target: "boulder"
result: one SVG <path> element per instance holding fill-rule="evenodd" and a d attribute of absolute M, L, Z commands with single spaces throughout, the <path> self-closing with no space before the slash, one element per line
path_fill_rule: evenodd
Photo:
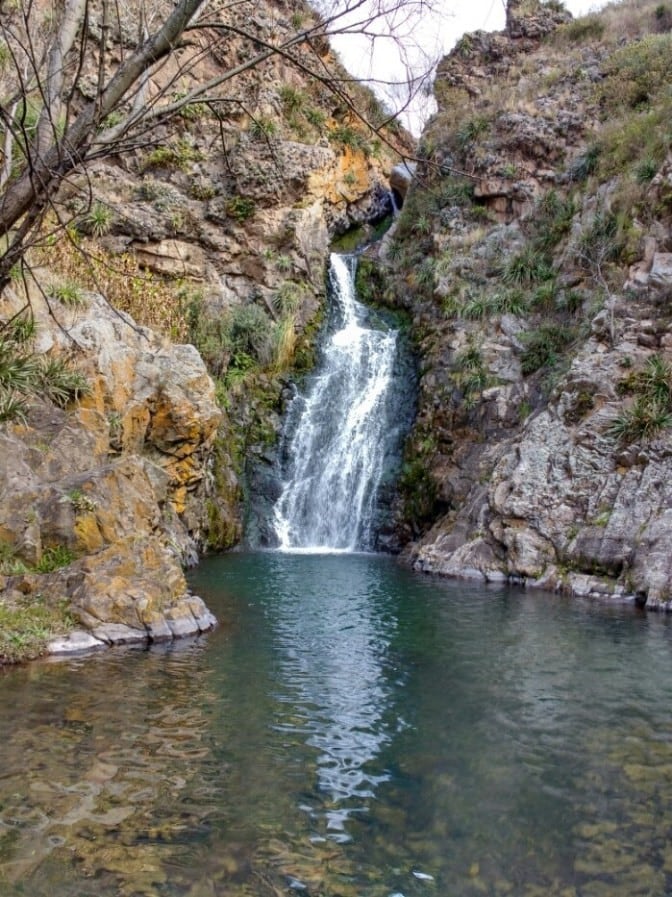
<path fill-rule="evenodd" d="M 653 256 L 649 277 L 649 282 L 656 287 L 668 287 L 672 286 L 672 253 L 668 253 L 657 252 Z"/>
<path fill-rule="evenodd" d="M 24 564 L 37 565 L 48 550 L 58 547 L 70 552 L 74 560 L 59 572 L 47 575 L 32 573 L 12 578 L 11 587 L 27 594 L 56 591 L 71 601 L 71 611 L 90 636 L 78 634 L 52 643 L 54 652 L 66 653 L 112 643 L 167 639 L 208 630 L 215 622 L 201 601 L 189 595 L 180 561 L 195 554 L 193 527 L 180 519 L 189 495 L 199 488 L 207 474 L 207 455 L 221 418 L 211 378 L 194 346 L 174 346 L 110 308 L 103 298 L 92 293 L 87 307 L 80 310 L 67 335 L 50 325 L 48 311 L 35 302 L 39 325 L 48 335 L 52 353 L 62 351 L 74 341 L 85 354 L 85 365 L 94 390 L 71 411 L 35 400 L 26 424 L 6 427 L 0 433 L 0 537 Z"/>
<path fill-rule="evenodd" d="M 165 276 L 177 278 L 188 277 L 194 280 L 201 280 L 205 279 L 206 259 L 203 249 L 198 245 L 175 239 L 164 239 L 154 243 L 145 242 L 134 244 L 135 253 L 140 265 L 154 272 Z"/>
<path fill-rule="evenodd" d="M 405 199 L 416 172 L 417 166 L 415 162 L 403 162 L 394 166 L 390 174 L 389 183 L 395 197 L 395 201 L 400 209 Z"/>

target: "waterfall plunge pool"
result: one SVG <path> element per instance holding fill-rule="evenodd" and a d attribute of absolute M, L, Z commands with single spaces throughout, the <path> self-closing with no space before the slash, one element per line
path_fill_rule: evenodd
<path fill-rule="evenodd" d="M 268 897 L 291 894 L 328 897 L 505 897 L 609 897 L 672 894 L 672 723 L 668 694 L 672 673 L 670 620 L 626 607 L 609 608 L 521 590 L 434 580 L 399 568 L 390 558 L 372 555 L 300 555 L 272 552 L 208 558 L 193 574 L 192 583 L 222 622 L 209 636 L 145 650 L 129 649 L 4 671 L 0 739 L 0 894 L 5 897 Z"/>

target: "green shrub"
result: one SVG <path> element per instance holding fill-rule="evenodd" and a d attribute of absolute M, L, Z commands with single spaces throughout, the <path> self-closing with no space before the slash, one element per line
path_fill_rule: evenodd
<path fill-rule="evenodd" d="M 333 143 L 339 145 L 344 148 L 349 148 L 356 151 L 361 151 L 368 155 L 370 148 L 369 141 L 364 134 L 350 126 L 346 125 L 342 125 L 334 128 L 328 132 L 328 139 Z"/>
<path fill-rule="evenodd" d="M 666 4 L 659 4 L 654 11 L 654 30 L 658 33 L 664 33 L 672 30 L 672 8 Z"/>
<path fill-rule="evenodd" d="M 570 43 L 583 43 L 600 40 L 604 33 L 605 27 L 604 22 L 600 19 L 598 15 L 591 14 L 574 20 L 559 27 L 556 33 L 555 40 L 559 42 Z"/>
<path fill-rule="evenodd" d="M 38 573 L 49 573 L 66 566 L 72 563 L 75 559 L 75 554 L 66 546 L 61 545 L 53 547 L 47 548 L 43 553 L 35 568 Z"/>
<path fill-rule="evenodd" d="M 255 201 L 247 197 L 235 196 L 226 203 L 226 212 L 240 223 L 242 223 L 254 215 L 256 208 Z"/>
<path fill-rule="evenodd" d="M 482 320 L 494 314 L 493 304 L 491 294 L 480 292 L 474 295 L 470 294 L 464 304 L 456 310 L 461 317 L 472 320 Z"/>
<path fill-rule="evenodd" d="M 78 513 L 93 512 L 98 506 L 98 502 L 85 493 L 80 489 L 73 489 L 68 492 L 66 496 L 75 511 Z M 110 419 L 110 430 L 112 431 L 121 424 L 119 420 Z"/>
<path fill-rule="evenodd" d="M 280 86 L 279 95 L 285 116 L 290 116 L 295 113 L 301 111 L 305 105 L 306 101 L 306 96 L 304 92 L 290 85 L 287 84 Z"/>
<path fill-rule="evenodd" d="M 412 189 L 407 196 L 397 222 L 395 241 L 402 245 L 407 238 L 414 236 L 427 237 L 440 228 L 443 210 L 449 207 L 470 207 L 473 201 L 474 187 L 472 183 L 452 177 L 442 177 L 432 184 L 423 185 L 421 189 Z M 415 251 L 422 251 L 421 241 L 411 240 L 409 244 Z M 431 240 L 426 242 L 431 251 Z"/>
<path fill-rule="evenodd" d="M 542 4 L 543 8 L 556 12 L 566 12 L 566 7 L 563 0 L 542 0 Z"/>
<path fill-rule="evenodd" d="M 41 395 L 60 407 L 66 407 L 70 402 L 79 400 L 83 396 L 90 393 L 90 384 L 84 375 L 71 367 L 66 359 L 58 357 L 52 358 L 48 357 L 41 359 L 38 381 L 38 388 Z"/>
<path fill-rule="evenodd" d="M 672 95 L 663 101 L 657 102 L 652 108 L 635 111 L 628 110 L 621 115 L 614 115 L 611 121 L 602 128 L 601 135 L 602 154 L 599 163 L 599 174 L 604 178 L 625 173 L 629 170 L 634 169 L 636 179 L 641 183 L 646 183 L 648 174 L 654 166 L 658 167 L 664 160 L 672 143 Z"/>
<path fill-rule="evenodd" d="M 295 281 L 285 281 L 280 287 L 273 298 L 273 307 L 281 316 L 292 315 L 296 313 L 300 308 L 305 296 L 305 288 L 302 284 Z"/>
<path fill-rule="evenodd" d="M 178 114 L 181 119 L 185 121 L 198 121 L 210 117 L 211 113 L 211 107 L 206 103 L 201 102 L 197 100 L 193 100 L 183 105 Z M 177 102 L 186 96 L 186 92 L 180 92 L 174 95 L 174 102 Z"/>
<path fill-rule="evenodd" d="M 425 459 L 414 457 L 403 462 L 397 486 L 402 501 L 404 518 L 408 520 L 416 533 L 422 532 L 434 519 L 437 502 L 438 490 L 436 482 L 428 471 Z"/>
<path fill-rule="evenodd" d="M 15 318 L 7 325 L 0 329 L 0 335 L 5 329 L 4 338 L 9 339 L 17 345 L 25 345 L 36 335 L 37 327 L 35 320 L 31 315 L 24 313 Z"/>
<path fill-rule="evenodd" d="M 19 575 L 28 571 L 28 567 L 23 560 L 18 557 L 16 547 L 8 542 L 0 541 L 0 574 L 6 576 Z M 2 608 L 2 602 L 0 602 L 0 613 Z"/>
<path fill-rule="evenodd" d="M 385 294 L 389 284 L 385 276 L 386 268 L 375 260 L 362 255 L 358 262 L 356 272 L 355 283 L 357 294 L 361 301 L 368 304 L 379 302 Z"/>
<path fill-rule="evenodd" d="M 149 168 L 169 168 L 188 171 L 194 162 L 202 161 L 204 157 L 203 153 L 185 136 L 176 141 L 172 141 L 165 145 L 157 147 L 146 156 L 141 165 L 141 170 L 144 171 Z"/>
<path fill-rule="evenodd" d="M 120 124 L 124 119 L 124 114 L 119 109 L 111 111 L 101 123 L 100 130 L 102 131 L 113 128 Z"/>
<path fill-rule="evenodd" d="M 491 120 L 482 114 L 468 119 L 461 123 L 456 134 L 456 140 L 458 148 L 462 151 L 468 150 L 473 143 L 482 138 L 488 133 L 491 127 Z"/>
<path fill-rule="evenodd" d="M 550 279 L 555 275 L 551 264 L 545 253 L 534 246 L 528 246 L 519 253 L 511 257 L 506 263 L 502 275 L 503 282 L 510 285 L 527 286 Z"/>
<path fill-rule="evenodd" d="M 437 208 L 442 209 L 448 206 L 468 207 L 472 205 L 474 201 L 474 183 L 470 180 L 451 176 L 443 178 L 433 192 Z"/>
<path fill-rule="evenodd" d="M 616 213 L 598 210 L 593 217 L 590 223 L 583 231 L 578 241 L 579 260 L 584 268 L 591 268 L 599 264 L 618 258 L 623 247 L 619 221 Z"/>
<path fill-rule="evenodd" d="M 304 112 L 304 116 L 309 123 L 314 127 L 319 130 L 323 128 L 326 121 L 326 114 L 319 109 L 314 107 L 308 107 Z"/>
<path fill-rule="evenodd" d="M 635 169 L 635 177 L 638 183 L 643 184 L 649 183 L 655 176 L 658 170 L 659 164 L 654 158 L 648 157 L 639 162 Z"/>
<path fill-rule="evenodd" d="M 606 113 L 618 108 L 627 107 L 633 109 L 649 104 L 661 93 L 668 90 L 672 77 L 672 34 L 650 34 L 617 50 L 607 59 L 603 67 L 603 78 L 598 87 L 598 98 Z"/>
<path fill-rule="evenodd" d="M 203 297 L 195 297 L 189 301 L 186 312 L 189 323 L 188 339 L 196 346 L 213 376 L 220 379 L 227 389 L 246 377 L 249 372 L 262 369 L 275 362 L 279 352 L 279 328 L 262 308 L 254 304 L 236 306 L 216 318 L 203 314 Z M 283 321 L 291 316 L 291 312 L 284 312 Z M 288 342 L 288 334 L 285 333 L 285 349 Z"/>
<path fill-rule="evenodd" d="M 152 202 L 158 210 L 164 210 L 175 204 L 179 197 L 175 189 L 165 182 L 150 177 L 143 180 L 137 189 L 136 194 L 137 198 L 143 201 Z"/>
<path fill-rule="evenodd" d="M 582 182 L 586 180 L 597 171 L 599 160 L 602 152 L 602 148 L 599 144 L 594 144 L 587 149 L 585 153 L 578 157 L 571 165 L 568 172 L 571 181 Z"/>
<path fill-rule="evenodd" d="M 553 249 L 565 235 L 569 232 L 573 218 L 577 210 L 576 202 L 572 196 L 563 198 L 554 190 L 549 190 L 537 203 L 527 228 L 534 246 L 542 252 L 547 252 Z"/>
<path fill-rule="evenodd" d="M 451 378 L 456 387 L 462 391 L 464 405 L 468 408 L 472 407 L 481 393 L 490 383 L 490 379 L 484 361 L 480 347 L 472 342 L 454 356 Z"/>
<path fill-rule="evenodd" d="M 369 123 L 375 128 L 381 128 L 384 124 L 393 132 L 399 130 L 399 122 L 381 100 L 373 94 L 370 94 L 366 100 L 365 116 Z"/>
<path fill-rule="evenodd" d="M 267 141 L 272 138 L 277 134 L 277 124 L 273 119 L 263 116 L 258 116 L 251 121 L 249 128 L 250 135 L 256 140 L 260 140 Z"/>
<path fill-rule="evenodd" d="M 607 430 L 608 435 L 620 442 L 627 443 L 642 439 L 647 439 L 653 436 L 662 429 L 672 426 L 672 412 L 670 408 L 657 402 L 653 402 L 640 395 L 631 407 L 625 409 L 612 421 Z"/>
<path fill-rule="evenodd" d="M 49 287 L 48 292 L 49 297 L 56 299 L 68 307 L 80 307 L 85 305 L 87 300 L 84 292 L 78 284 L 67 279 L 65 282 L 53 285 Z"/>
<path fill-rule="evenodd" d="M 641 376 L 642 387 L 645 395 L 653 401 L 672 406 L 672 366 L 660 354 L 655 354 L 648 359 L 644 370 Z"/>
<path fill-rule="evenodd" d="M 521 370 L 524 375 L 530 374 L 544 367 L 551 367 L 556 364 L 559 354 L 563 352 L 574 339 L 574 334 L 571 328 L 563 327 L 557 324 L 548 324 L 520 336 L 525 348 L 521 356 Z"/>
<path fill-rule="evenodd" d="M 30 351 L 23 333 L 16 320 L 10 324 L 6 325 L 0 333 L 0 423 L 15 420 L 24 421 L 27 410 L 27 397 L 33 390 L 38 380 L 40 368 L 39 361 Z"/>
<path fill-rule="evenodd" d="M 217 191 L 214 185 L 207 183 L 199 182 L 195 182 L 190 185 L 189 190 L 190 196 L 197 201 L 206 201 L 212 198 L 216 195 Z"/>
<path fill-rule="evenodd" d="M 506 314 L 523 315 L 528 309 L 529 303 L 523 291 L 516 289 L 507 289 L 486 293 L 480 293 L 470 297 L 460 312 L 462 317 L 473 319 L 485 318 L 490 316 Z"/>
<path fill-rule="evenodd" d="M 422 289 L 431 291 L 434 285 L 435 273 L 435 260 L 431 257 L 426 257 L 415 271 L 415 284 Z"/>

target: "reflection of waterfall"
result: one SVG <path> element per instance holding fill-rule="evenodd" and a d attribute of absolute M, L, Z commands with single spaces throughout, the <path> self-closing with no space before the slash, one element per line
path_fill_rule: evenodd
<path fill-rule="evenodd" d="M 273 604 L 277 639 L 281 648 L 282 680 L 289 693 L 282 704 L 287 706 L 288 717 L 280 716 L 276 727 L 282 731 L 300 732 L 306 743 L 317 750 L 316 767 L 318 799 L 304 800 L 303 808 L 314 818 L 317 830 L 324 824 L 326 836 L 335 840 L 349 840 L 345 827 L 349 817 L 366 811 L 380 784 L 390 779 L 380 760 L 381 751 L 390 741 L 398 723 L 390 724 L 391 691 L 387 670 L 389 644 L 397 624 L 393 616 L 381 613 L 376 601 L 375 582 L 369 567 L 356 558 L 345 568 L 334 559 L 315 558 L 314 563 L 320 565 L 322 586 L 308 597 L 301 591 L 306 579 L 313 581 L 310 570 L 303 565 L 278 577 L 277 589 L 281 599 Z"/>
<path fill-rule="evenodd" d="M 377 494 L 391 438 L 397 432 L 390 425 L 388 409 L 396 350 L 397 332 L 371 325 L 366 308 L 356 300 L 354 290 L 355 260 L 331 255 L 330 284 L 337 318 L 324 350 L 319 376 L 314 379 L 306 396 L 297 395 L 289 412 L 289 432 L 282 447 L 285 470 L 283 490 L 275 508 L 275 528 L 281 548 L 300 548 L 354 550 L 370 548 Z"/>

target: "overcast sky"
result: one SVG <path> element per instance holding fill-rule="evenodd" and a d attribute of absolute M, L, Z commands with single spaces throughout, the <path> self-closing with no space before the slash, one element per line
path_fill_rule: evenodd
<path fill-rule="evenodd" d="M 401 50 L 394 41 L 383 37 L 376 39 L 372 53 L 370 41 L 355 34 L 335 38 L 333 42 L 350 72 L 365 79 L 374 78 L 380 82 L 404 79 L 406 69 L 400 56 L 400 52 L 409 56 L 418 71 L 424 68 L 422 56 L 435 59 L 449 51 L 464 33 L 479 30 L 503 30 L 505 20 L 505 0 L 439 0 L 435 4 L 436 13 L 425 13 L 413 26 L 413 37 L 408 36 L 403 42 L 405 48 Z M 565 5 L 575 17 L 583 15 L 605 4 L 605 0 L 565 0 Z M 417 110 L 412 119 L 406 118 L 406 124 L 418 134 L 421 124 Z M 377 92 L 382 92 L 382 87 L 378 87 Z"/>

